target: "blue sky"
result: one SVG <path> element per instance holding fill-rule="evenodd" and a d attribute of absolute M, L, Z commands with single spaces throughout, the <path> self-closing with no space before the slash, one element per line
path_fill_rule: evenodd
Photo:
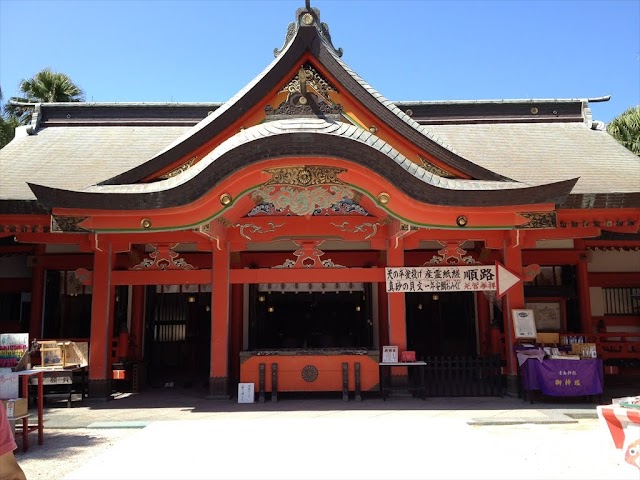
<path fill-rule="evenodd" d="M 311 0 L 311 5 L 320 9 L 322 21 L 328 23 L 335 47 L 343 47 L 345 62 L 383 95 L 392 100 L 455 100 L 564 98 L 591 98 L 612 94 L 610 102 L 591 104 L 595 120 L 609 121 L 629 107 L 640 104 L 640 0 L 574 1 L 491 1 Z M 68 74 L 85 92 L 88 102 L 217 102 L 229 99 L 273 60 L 273 49 L 282 47 L 287 27 L 305 0 L 102 1 L 0 0 L 0 83 L 5 99 L 18 94 L 18 82 L 46 67 Z"/>

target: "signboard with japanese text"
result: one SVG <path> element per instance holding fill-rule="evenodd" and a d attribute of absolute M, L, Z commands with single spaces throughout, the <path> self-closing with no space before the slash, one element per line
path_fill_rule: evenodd
<path fill-rule="evenodd" d="M 390 267 L 386 268 L 386 286 L 387 292 L 435 292 L 458 291 L 480 291 L 496 289 L 496 270 L 494 265 L 478 265 L 476 266 L 448 266 L 426 267 L 402 267 L 398 268 Z"/>
<path fill-rule="evenodd" d="M 398 346 L 383 346 L 383 350 L 382 361 L 384 363 L 394 363 L 398 362 L 398 350 L 399 350 Z"/>
<path fill-rule="evenodd" d="M 255 396 L 254 389 L 254 383 L 238 383 L 238 403 L 254 403 Z"/>
<path fill-rule="evenodd" d="M 533 311 L 529 309 L 513 309 L 512 314 L 514 333 L 516 339 L 534 339 L 537 337 L 537 333 L 534 315 Z"/>
<path fill-rule="evenodd" d="M 397 292 L 402 293 L 464 291 L 497 291 L 498 296 L 502 296 L 507 290 L 522 280 L 520 277 L 510 272 L 498 262 L 496 265 L 432 266 L 410 267 L 385 267 L 385 274 L 386 292 L 391 293 Z"/>

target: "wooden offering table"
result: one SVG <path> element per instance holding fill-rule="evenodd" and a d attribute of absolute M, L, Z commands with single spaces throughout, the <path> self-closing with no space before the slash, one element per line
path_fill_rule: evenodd
<path fill-rule="evenodd" d="M 342 392 L 344 401 L 349 400 L 349 392 L 354 392 L 355 400 L 361 400 L 361 391 L 376 390 L 379 383 L 378 362 L 380 352 L 358 349 L 323 348 L 325 349 L 290 349 L 247 351 L 240 353 L 241 360 L 240 375 L 242 383 L 255 383 L 258 399 L 261 403 L 265 398 L 265 392 L 271 392 L 271 401 L 277 401 L 277 392 Z"/>
<path fill-rule="evenodd" d="M 71 408 L 72 396 L 73 392 L 81 394 L 81 401 L 84 401 L 88 390 L 88 371 L 87 367 L 76 366 L 76 367 L 59 368 L 55 367 L 40 368 L 37 370 L 43 373 L 44 396 L 64 396 L 67 401 L 67 407 Z M 30 384 L 34 385 L 39 384 L 35 379 L 31 379 Z"/>

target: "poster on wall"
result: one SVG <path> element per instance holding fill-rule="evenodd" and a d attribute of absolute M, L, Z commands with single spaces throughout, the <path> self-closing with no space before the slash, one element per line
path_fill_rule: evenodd
<path fill-rule="evenodd" d="M 512 309 L 512 315 L 515 339 L 535 339 L 537 335 L 535 320 L 533 310 L 529 309 Z"/>
<path fill-rule="evenodd" d="M 29 333 L 9 333 L 0 335 L 0 368 L 11 368 L 16 367 L 29 347 Z"/>
<path fill-rule="evenodd" d="M 533 310 L 537 330 L 540 332 L 560 332 L 562 329 L 562 303 L 557 301 L 555 302 L 529 302 L 525 303 L 525 308 Z"/>

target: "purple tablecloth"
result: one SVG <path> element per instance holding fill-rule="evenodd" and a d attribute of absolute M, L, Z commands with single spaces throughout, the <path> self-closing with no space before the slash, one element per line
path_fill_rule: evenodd
<path fill-rule="evenodd" d="M 603 363 L 600 359 L 565 360 L 557 359 L 546 359 L 541 362 L 536 359 L 530 358 L 521 366 L 522 382 L 524 390 L 540 390 L 544 395 L 555 396 L 581 396 L 602 394 L 604 382 Z"/>

